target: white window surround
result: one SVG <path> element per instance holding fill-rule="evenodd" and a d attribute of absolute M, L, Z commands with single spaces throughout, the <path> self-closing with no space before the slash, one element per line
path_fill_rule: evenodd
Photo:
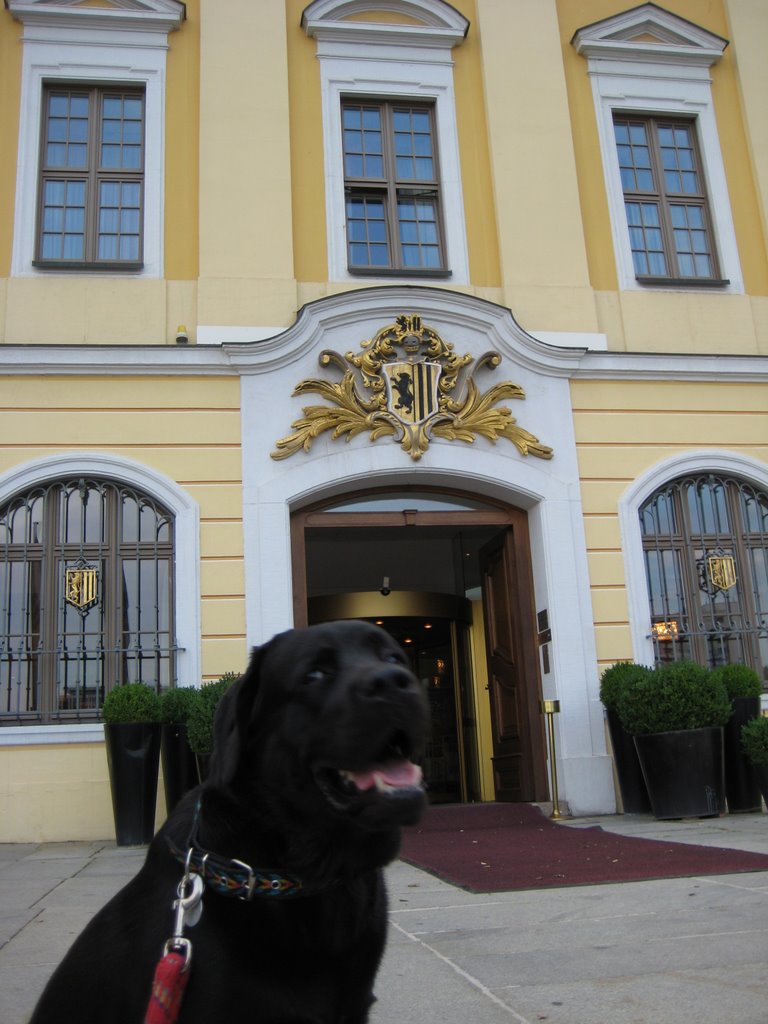
<path fill-rule="evenodd" d="M 461 179 L 451 51 L 465 36 L 469 22 L 441 0 L 363 0 L 317 0 L 305 10 L 301 23 L 308 35 L 316 38 L 321 80 L 328 246 L 328 274 L 331 281 L 374 284 L 380 281 L 393 282 L 393 278 L 350 274 L 347 268 L 346 223 L 341 116 L 341 98 L 364 96 L 385 99 L 405 99 L 434 103 L 440 176 L 440 195 L 445 241 L 445 258 L 451 284 L 469 284 L 469 265 Z M 377 23 L 341 20 L 350 15 L 383 9 L 411 18 L 409 23 Z M 420 280 L 417 272 L 395 278 L 397 282 Z"/>
<path fill-rule="evenodd" d="M 145 135 L 143 269 L 128 276 L 157 278 L 163 275 L 163 244 L 165 85 L 168 32 L 178 27 L 184 16 L 183 5 L 172 0 L 131 0 L 109 7 L 79 7 L 76 0 L 8 0 L 7 4 L 12 16 L 23 23 L 23 46 L 18 155 L 12 267 L 12 276 L 40 276 L 94 273 L 102 275 L 102 271 L 40 270 L 31 265 L 35 255 L 43 83 L 61 80 L 98 84 L 117 83 L 145 88 Z"/>
<path fill-rule="evenodd" d="M 634 481 L 621 497 L 618 507 L 618 514 L 623 551 L 633 657 L 635 663 L 652 665 L 654 660 L 653 644 L 651 639 L 650 598 L 646 574 L 639 511 L 643 503 L 663 485 L 677 477 L 708 473 L 724 474 L 745 480 L 763 490 L 768 490 L 768 468 L 765 464 L 736 452 L 716 449 L 704 449 L 672 457 L 656 464 Z"/>
<path fill-rule="evenodd" d="M 647 4 L 577 31 L 572 41 L 577 52 L 588 59 L 618 273 L 620 290 L 687 289 L 687 284 L 651 285 L 639 283 L 635 277 L 613 126 L 613 112 L 683 116 L 694 119 L 702 161 L 715 244 L 722 278 L 730 282 L 725 286 L 710 286 L 710 290 L 741 295 L 744 288 L 711 90 L 710 68 L 722 55 L 728 41 L 653 5 Z M 690 285 L 690 289 L 702 290 L 702 285 Z"/>
<path fill-rule="evenodd" d="M 166 506 L 174 515 L 174 567 L 175 639 L 178 646 L 177 675 L 181 685 L 199 686 L 201 681 L 201 649 L 199 507 L 191 497 L 171 479 L 149 467 L 125 458 L 96 452 L 73 452 L 32 460 L 0 475 L 0 506 L 15 495 L 39 484 L 75 474 L 111 479 L 140 489 Z M 0 746 L 28 743 L 84 742 L 102 739 L 102 726 L 98 723 L 75 723 L 71 725 L 37 725 L 0 728 Z"/>

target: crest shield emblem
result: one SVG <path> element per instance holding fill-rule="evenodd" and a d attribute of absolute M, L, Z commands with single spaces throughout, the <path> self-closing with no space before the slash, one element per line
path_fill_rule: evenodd
<path fill-rule="evenodd" d="M 79 564 L 74 567 L 65 569 L 65 601 L 82 613 L 98 602 L 98 569 L 94 566 Z"/>
<path fill-rule="evenodd" d="M 707 557 L 708 576 L 713 587 L 719 590 L 728 590 L 736 584 L 737 580 L 735 560 L 733 556 L 725 555 L 716 555 Z"/>
<path fill-rule="evenodd" d="M 388 399 L 388 409 L 402 421 L 411 424 L 416 424 L 425 420 L 438 410 L 438 384 L 442 370 L 440 363 L 426 361 L 414 362 L 401 362 L 387 363 L 381 367 L 387 383 Z"/>
<path fill-rule="evenodd" d="M 348 442 L 362 432 L 368 432 L 371 442 L 388 435 L 414 460 L 420 460 L 434 439 L 472 443 L 478 435 L 494 443 L 502 437 L 514 444 L 521 454 L 550 460 L 554 451 L 518 424 L 510 409 L 497 403 L 509 398 L 524 399 L 524 388 L 510 381 L 502 381 L 482 392 L 475 375 L 481 370 L 493 370 L 502 362 L 500 353 L 488 351 L 476 359 L 468 353 L 461 355 L 416 313 L 402 314 L 360 344 L 360 351 L 339 352 L 326 348 L 319 355 L 320 366 L 341 372 L 339 381 L 311 378 L 298 382 L 293 394 L 318 393 L 328 404 L 304 406 L 302 417 L 291 424 L 295 432 L 278 440 L 270 457 L 282 460 L 301 450 L 308 453 L 315 440 L 327 431 L 333 440 L 343 437 Z"/>

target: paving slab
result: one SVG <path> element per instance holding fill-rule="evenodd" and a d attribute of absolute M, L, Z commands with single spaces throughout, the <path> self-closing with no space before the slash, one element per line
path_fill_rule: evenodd
<path fill-rule="evenodd" d="M 371 1024 L 673 1024 L 768 1024 L 768 871 L 516 892 L 473 894 L 399 861 L 388 868 L 391 934 L 377 984 L 378 1002 L 371 1013 Z M 4 1024 L 26 1024 L 48 977 L 87 921 L 141 866 L 146 850 L 105 843 L 0 844 L 0 1021 Z M 600 827 L 629 835 L 768 853 L 768 814 L 669 823 L 632 815 L 568 820 L 563 827 Z"/>

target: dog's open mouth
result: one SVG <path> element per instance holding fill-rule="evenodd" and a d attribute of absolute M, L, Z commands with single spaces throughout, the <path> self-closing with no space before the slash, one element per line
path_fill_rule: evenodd
<path fill-rule="evenodd" d="M 372 760 L 360 767 L 337 768 L 324 765 L 316 768 L 315 775 L 318 786 L 330 804 L 338 810 L 349 811 L 369 803 L 373 800 L 399 799 L 411 797 L 422 792 L 422 769 L 410 759 L 410 744 L 403 734 L 395 734 Z"/>

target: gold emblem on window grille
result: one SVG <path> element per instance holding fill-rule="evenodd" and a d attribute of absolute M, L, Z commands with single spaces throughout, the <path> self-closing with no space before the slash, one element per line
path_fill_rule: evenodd
<path fill-rule="evenodd" d="M 707 575 L 712 586 L 719 590 L 728 590 L 736 584 L 737 578 L 735 560 L 733 556 L 727 555 L 709 555 L 707 559 Z"/>
<path fill-rule="evenodd" d="M 75 567 L 65 569 L 65 601 L 83 613 L 98 602 L 98 572 L 96 567 L 78 563 Z"/>
<path fill-rule="evenodd" d="M 474 374 L 482 368 L 495 369 L 501 362 L 501 355 L 491 350 L 475 361 L 471 355 L 457 356 L 452 343 L 444 341 L 436 331 L 424 324 L 419 314 L 402 314 L 391 324 L 380 329 L 372 339 L 360 342 L 360 353 L 323 350 L 319 359 L 321 367 L 333 366 L 343 374 L 338 382 L 316 379 L 303 380 L 294 389 L 294 396 L 314 392 L 331 404 L 304 407 L 303 416 L 292 424 L 295 432 L 277 441 L 272 459 L 284 459 L 301 450 L 308 452 L 317 436 L 329 431 L 333 440 L 343 437 L 348 442 L 361 432 L 368 432 L 371 442 L 383 436 L 391 436 L 414 461 L 421 458 L 433 438 L 472 443 L 478 434 L 495 443 L 501 437 L 515 445 L 521 454 L 550 460 L 554 451 L 518 424 L 510 409 L 497 403 L 506 399 L 524 399 L 523 388 L 509 381 L 501 382 L 481 393 Z M 473 362 L 474 371 L 466 373 Z"/>

